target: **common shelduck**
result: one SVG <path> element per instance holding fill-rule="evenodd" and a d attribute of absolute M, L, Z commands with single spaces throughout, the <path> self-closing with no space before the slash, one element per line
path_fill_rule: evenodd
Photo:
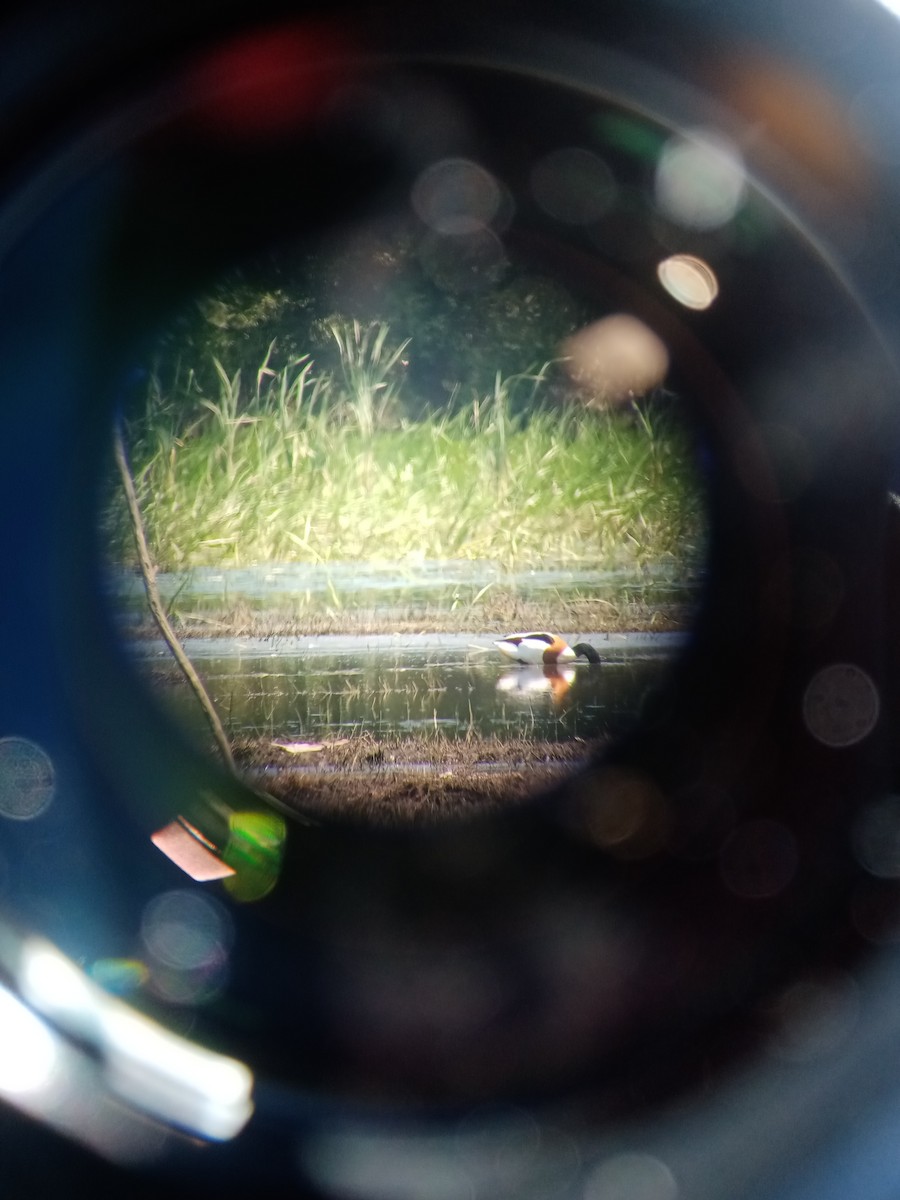
<path fill-rule="evenodd" d="M 562 638 L 549 632 L 541 631 L 525 633 L 511 634 L 493 643 L 506 656 L 520 663 L 527 664 L 542 664 L 546 665 L 570 661 L 579 657 L 584 657 L 591 663 L 600 663 L 600 657 L 596 650 L 586 643 L 578 643 L 573 649 Z"/>

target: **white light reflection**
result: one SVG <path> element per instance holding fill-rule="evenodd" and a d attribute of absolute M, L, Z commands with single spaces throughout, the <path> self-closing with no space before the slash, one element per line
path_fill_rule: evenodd
<path fill-rule="evenodd" d="M 57 1063 L 56 1038 L 44 1023 L 5 988 L 0 987 L 0 1095 L 10 1098 L 46 1088 L 52 1079 Z"/>
<path fill-rule="evenodd" d="M 701 259 L 695 256 L 686 254 L 676 254 L 660 262 L 657 268 L 657 275 L 664 288 L 677 300 L 687 308 L 699 311 L 707 309 L 717 297 L 719 289 L 717 278 L 711 267 Z"/>
<path fill-rule="evenodd" d="M 24 998 L 63 1032 L 88 1045 L 101 1059 L 104 1083 L 122 1100 L 149 1115 L 203 1138 L 223 1141 L 238 1134 L 252 1113 L 252 1072 L 241 1062 L 215 1053 L 174 1034 L 105 993 L 49 942 L 32 937 L 22 945 L 17 974 Z M 7 1039 L 27 1047 L 35 1071 L 46 1076 L 54 1036 L 34 1014 L 5 992 L 10 1015 L 7 1023 L 5 1009 L 0 1005 L 0 1091 L 3 1087 L 3 1070 L 13 1071 L 14 1055 L 5 1053 Z"/>
<path fill-rule="evenodd" d="M 35 939 L 29 942 L 21 963 L 19 982 L 24 999 L 37 1010 L 79 1037 L 90 1037 L 95 1031 L 98 989 L 79 969 L 73 962 L 64 956 L 53 945 Z"/>
<path fill-rule="evenodd" d="M 124 1106 L 106 1087 L 100 1074 L 101 1068 L 92 1053 L 61 1037 L 9 991 L 0 986 L 0 1098 L 33 1119 L 121 1165 L 140 1166 L 159 1158 L 170 1135 L 160 1126 L 147 1121 L 146 1116 Z"/>
<path fill-rule="evenodd" d="M 716 132 L 701 130 L 672 140 L 664 147 L 657 167 L 655 192 L 657 205 L 665 216 L 685 227 L 702 230 L 712 230 L 722 227 L 734 217 L 741 203 L 746 183 L 746 175 L 740 154 L 733 144 Z"/>
<path fill-rule="evenodd" d="M 217 1140 L 231 1139 L 241 1130 L 251 1114 L 252 1073 L 243 1063 L 213 1053 L 171 1033 L 117 1002 L 108 1008 L 104 1022 L 104 1047 L 106 1051 L 106 1076 L 110 1085 L 123 1099 L 172 1124 L 198 1132 L 203 1136 Z"/>

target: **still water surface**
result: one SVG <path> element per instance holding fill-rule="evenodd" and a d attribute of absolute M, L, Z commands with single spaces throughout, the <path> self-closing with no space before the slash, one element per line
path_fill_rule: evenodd
<path fill-rule="evenodd" d="M 452 739 L 474 734 L 504 738 L 524 737 L 556 740 L 617 736 L 631 726 L 685 638 L 677 634 L 597 634 L 561 631 L 571 645 L 582 639 L 594 644 L 604 660 L 600 669 L 581 662 L 557 670 L 513 665 L 493 646 L 494 635 L 437 633 L 340 636 L 192 638 L 184 642 L 230 735 L 325 740 L 365 731 L 379 737 L 439 732 Z M 615 572 L 552 568 L 508 574 L 490 562 L 421 560 L 398 563 L 271 564 L 246 568 L 198 568 L 186 573 L 159 573 L 157 581 L 169 611 L 214 624 L 237 603 L 260 615 L 284 613 L 302 627 L 308 614 L 328 613 L 336 625 L 362 614 L 389 628 L 393 614 L 415 611 L 478 613 L 478 600 L 495 587 L 516 601 L 536 601 L 551 614 L 556 603 L 626 602 L 638 595 L 646 603 L 689 606 L 696 595 L 697 579 L 668 569 Z M 207 724 L 164 643 L 127 638 L 128 624 L 146 618 L 146 599 L 140 577 L 118 568 L 108 576 L 108 599 L 120 622 L 130 651 L 180 724 L 206 738 Z"/>
<path fill-rule="evenodd" d="M 635 722 L 649 692 L 654 689 L 685 639 L 677 634 L 569 634 L 567 641 L 590 640 L 605 660 L 599 668 L 581 662 L 556 669 L 513 665 L 494 648 L 492 636 L 445 634 L 260 639 L 246 638 L 188 640 L 185 644 L 230 734 L 324 740 L 364 731 L 380 736 L 438 731 L 451 738 L 469 734 L 561 740 L 618 736 Z M 181 675 L 162 642 L 138 642 L 132 648 L 141 669 L 148 672 L 180 724 L 204 734 L 206 725 L 189 690 L 176 684 Z"/>
<path fill-rule="evenodd" d="M 550 604 L 575 598 L 623 601 L 639 596 L 656 603 L 691 603 L 697 594 L 698 573 L 672 564 L 651 568 L 613 571 L 552 567 L 514 572 L 504 571 L 498 564 L 482 560 L 422 560 L 399 562 L 337 562 L 318 564 L 273 564 L 245 567 L 200 567 L 182 572 L 158 572 L 155 580 L 170 611 L 201 609 L 214 614 L 240 603 L 255 613 L 282 611 L 377 612 L 383 616 L 425 605 L 456 609 L 500 593 L 520 599 Z M 107 598 L 123 623 L 146 616 L 146 599 L 141 578 L 136 572 L 114 567 L 106 577 Z"/>

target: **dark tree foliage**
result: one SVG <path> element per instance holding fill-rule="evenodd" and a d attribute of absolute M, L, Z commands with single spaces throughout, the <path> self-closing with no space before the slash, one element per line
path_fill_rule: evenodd
<path fill-rule="evenodd" d="M 273 346 L 269 365 L 275 369 L 307 353 L 321 370 L 337 370 L 336 346 L 327 326 L 334 319 L 387 323 L 396 342 L 410 339 L 405 394 L 411 418 L 492 392 L 498 371 L 503 377 L 534 370 L 559 357 L 560 340 L 592 316 L 586 304 L 557 281 L 532 266 L 492 234 L 440 238 L 417 224 L 369 226 L 331 243 L 280 249 L 255 262 L 233 269 L 177 315 L 161 339 L 155 370 L 163 393 L 184 387 L 187 378 L 200 394 L 216 393 L 215 357 L 230 376 L 240 368 L 251 378 Z"/>

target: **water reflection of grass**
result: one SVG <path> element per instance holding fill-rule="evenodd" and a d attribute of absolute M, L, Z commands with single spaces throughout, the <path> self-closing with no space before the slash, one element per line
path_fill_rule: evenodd
<path fill-rule="evenodd" d="M 450 411 L 410 420 L 377 389 L 362 408 L 345 379 L 315 373 L 306 358 L 276 373 L 261 365 L 254 390 L 220 371 L 220 394 L 216 398 L 151 394 L 145 414 L 131 423 L 128 440 L 142 508 L 158 566 L 169 569 L 200 565 L 422 558 L 490 559 L 510 569 L 540 565 L 589 563 L 596 568 L 697 560 L 703 536 L 702 506 L 688 440 L 672 415 L 602 412 L 546 401 L 544 375 L 498 378 L 493 393 Z M 129 533 L 115 501 L 105 517 L 115 558 L 129 560 Z M 342 611 L 342 597 L 334 595 L 330 607 Z"/>

